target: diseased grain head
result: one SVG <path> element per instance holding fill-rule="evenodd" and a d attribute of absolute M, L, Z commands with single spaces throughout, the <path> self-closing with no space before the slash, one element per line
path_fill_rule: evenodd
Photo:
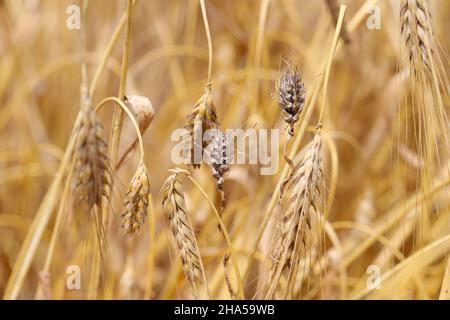
<path fill-rule="evenodd" d="M 130 183 L 125 197 L 124 210 L 121 216 L 122 218 L 122 227 L 126 235 L 134 235 L 138 233 L 145 223 L 148 210 L 150 186 L 149 183 L 149 177 L 147 169 L 142 159 L 137 170 Z"/>
<path fill-rule="evenodd" d="M 402 2 L 400 14 L 401 26 L 401 33 L 406 47 L 409 52 L 409 56 L 411 71 L 415 74 L 419 73 L 419 69 L 424 69 L 428 75 L 431 69 L 433 56 L 432 44 L 433 42 L 433 33 L 430 27 L 431 25 L 429 18 L 430 16 L 426 5 L 425 0 L 403 0 Z"/>
<path fill-rule="evenodd" d="M 81 115 L 82 119 L 80 125 L 77 129 L 77 140 L 73 155 L 74 167 L 74 180 L 72 186 L 76 205 L 80 205 L 91 211 L 95 206 L 100 207 L 102 197 L 108 195 L 107 188 L 111 182 L 107 145 L 102 136 L 102 126 L 89 100 L 86 100 L 81 109 Z"/>
<path fill-rule="evenodd" d="M 210 143 L 208 153 L 209 162 L 212 170 L 212 174 L 216 182 L 218 190 L 221 195 L 221 213 L 225 205 L 225 196 L 223 188 L 224 186 L 224 180 L 226 176 L 230 170 L 230 166 L 233 160 L 234 152 L 233 137 L 229 135 L 225 132 L 218 130 L 213 136 Z"/>
<path fill-rule="evenodd" d="M 179 176 L 185 172 L 179 169 L 174 169 L 172 175 L 167 178 L 162 188 L 163 196 L 163 203 L 162 201 L 163 210 L 169 221 L 170 227 L 180 255 L 184 272 L 186 277 L 194 289 L 194 293 L 201 285 L 205 285 L 204 280 L 204 272 L 199 249 L 191 223 L 188 217 L 185 201 Z"/>
<path fill-rule="evenodd" d="M 305 90 L 303 81 L 300 73 L 296 67 L 289 65 L 288 69 L 284 71 L 277 84 L 278 102 L 281 109 L 283 119 L 289 126 L 289 133 L 292 137 L 294 133 L 294 127 L 299 118 L 304 106 L 305 98 Z"/>
<path fill-rule="evenodd" d="M 317 221 L 317 214 L 321 200 L 321 184 L 323 180 L 322 157 L 322 141 L 320 127 L 318 127 L 315 134 L 313 141 L 300 164 L 296 166 L 285 185 L 280 201 L 280 220 L 276 232 L 275 241 L 269 259 L 269 274 L 267 298 L 271 298 L 277 286 L 282 271 L 288 269 L 290 277 L 295 277 L 296 271 L 300 258 L 305 256 L 307 250 L 311 249 L 315 239 L 320 239 L 318 235 L 314 234 L 315 230 L 313 226 Z"/>
<path fill-rule="evenodd" d="M 218 128 L 219 124 L 215 107 L 213 103 L 211 90 L 211 86 L 209 83 L 204 94 L 197 102 L 194 106 L 191 112 L 187 118 L 187 122 L 185 126 L 187 133 L 184 139 L 184 145 L 186 152 L 189 152 L 191 156 L 191 163 L 195 169 L 201 166 L 203 151 L 207 144 L 203 141 L 203 133 L 210 129 Z"/>

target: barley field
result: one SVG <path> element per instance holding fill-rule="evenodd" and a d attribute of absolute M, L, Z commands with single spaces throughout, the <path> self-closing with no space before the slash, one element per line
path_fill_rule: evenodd
<path fill-rule="evenodd" d="M 0 296 L 4 299 L 284 299 L 450 299 L 450 163 L 449 86 L 450 2 L 439 0 L 0 0 Z"/>

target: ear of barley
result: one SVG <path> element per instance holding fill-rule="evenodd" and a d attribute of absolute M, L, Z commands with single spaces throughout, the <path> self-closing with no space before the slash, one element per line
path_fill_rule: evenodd
<path fill-rule="evenodd" d="M 303 109 L 305 98 L 305 88 L 300 73 L 296 67 L 289 65 L 288 69 L 284 71 L 277 84 L 278 98 L 278 102 L 281 109 L 283 119 L 289 126 L 289 133 L 292 137 L 294 133 L 294 128 L 295 124 L 298 120 Z"/>
<path fill-rule="evenodd" d="M 320 238 L 314 232 L 313 224 L 317 219 L 316 214 L 321 202 L 321 184 L 323 179 L 322 160 L 322 141 L 320 127 L 318 127 L 315 134 L 313 141 L 300 164 L 295 169 L 285 184 L 283 194 L 280 199 L 280 216 L 279 229 L 276 233 L 275 240 L 269 259 L 269 276 L 267 284 L 268 289 L 266 295 L 267 299 L 272 297 L 277 287 L 280 276 L 283 270 L 288 269 L 291 282 L 295 281 L 296 270 L 301 256 L 305 256 L 306 250 L 310 249 L 314 238 Z"/>
<path fill-rule="evenodd" d="M 122 226 L 126 235 L 132 235 L 137 234 L 145 223 L 148 210 L 148 203 L 150 187 L 149 184 L 149 177 L 147 169 L 142 159 L 137 170 L 130 183 L 125 198 L 124 211 L 121 216 L 122 218 Z"/>
<path fill-rule="evenodd" d="M 208 154 L 213 176 L 216 181 L 217 187 L 221 195 L 221 208 L 220 212 L 222 212 L 225 206 L 224 182 L 225 176 L 229 173 L 230 169 L 231 162 L 233 161 L 234 151 L 232 137 L 221 131 L 217 131 L 217 134 L 213 135 L 211 142 L 209 146 Z"/>
<path fill-rule="evenodd" d="M 87 100 L 81 110 L 82 116 L 81 124 L 78 129 L 77 141 L 73 156 L 74 166 L 74 179 L 72 187 L 77 205 L 85 206 L 90 210 L 95 206 L 100 206 L 102 196 L 107 196 L 107 188 L 110 184 L 110 168 L 107 153 L 107 145 L 102 136 L 102 126 L 89 100 Z"/>
<path fill-rule="evenodd" d="M 203 133 L 209 129 L 218 128 L 219 124 L 218 122 L 216 110 L 212 100 L 211 85 L 208 83 L 204 95 L 197 101 L 187 119 L 187 123 L 185 127 L 187 134 L 185 137 L 185 150 L 191 154 L 191 162 L 194 168 L 199 168 L 202 158 L 203 150 L 206 146 L 206 144 L 203 140 Z M 196 157 L 196 152 L 199 157 Z"/>
<path fill-rule="evenodd" d="M 401 27 L 401 33 L 406 46 L 409 52 L 409 57 L 413 73 L 417 73 L 419 69 L 425 67 L 426 72 L 429 73 L 431 69 L 431 63 L 433 51 L 431 47 L 433 39 L 432 30 L 428 27 L 431 25 L 429 19 L 429 13 L 427 12 L 425 0 L 403 0 L 400 13 Z"/>
<path fill-rule="evenodd" d="M 183 270 L 186 277 L 194 289 L 194 296 L 198 290 L 206 288 L 206 283 L 203 265 L 200 256 L 199 249 L 191 223 L 188 217 L 185 201 L 179 177 L 181 171 L 173 170 L 174 174 L 168 177 L 164 184 L 162 189 L 163 195 L 163 210 L 168 218 L 171 230 L 175 240 L 181 258 Z"/>

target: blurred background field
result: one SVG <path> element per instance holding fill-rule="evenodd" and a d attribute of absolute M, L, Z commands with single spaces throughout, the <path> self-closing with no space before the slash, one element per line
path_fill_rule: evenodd
<path fill-rule="evenodd" d="M 208 45 L 198 0 L 139 0 L 134 3 L 126 95 L 148 96 L 154 109 L 153 121 L 143 136 L 153 204 L 146 224 L 130 250 L 120 228 L 123 196 L 138 164 L 140 151 L 136 147 L 118 171 L 111 200 L 111 216 L 106 227 L 109 256 L 104 286 L 92 294 L 92 249 L 75 220 L 79 213 L 69 205 L 64 207 L 64 220 L 48 273 L 42 273 L 51 239 L 58 205 L 53 211 L 18 290 L 11 296 L 11 278 L 20 249 L 62 160 L 80 105 L 80 31 L 66 28 L 68 6 L 81 3 L 68 0 L 0 0 L 0 295 L 24 299 L 44 298 L 161 299 L 194 298 L 184 276 L 168 224 L 161 207 L 162 197 L 160 190 L 174 165 L 171 159 L 171 131 L 183 127 L 192 107 L 204 91 L 208 72 Z M 324 245 L 315 255 L 311 270 L 305 273 L 298 298 L 307 299 L 435 299 L 449 296 L 450 271 L 445 275 L 450 239 L 447 149 L 446 132 L 435 141 L 442 153 L 439 167 L 428 163 L 414 147 L 404 141 L 409 134 L 404 124 L 413 123 L 404 108 L 414 95 L 407 56 L 400 37 L 400 0 L 341 0 L 348 7 L 344 21 L 351 43 L 340 42 L 335 54 L 327 91 L 327 106 L 323 121 L 323 133 L 331 141 L 324 146 L 325 199 L 328 221 Z M 288 63 L 296 64 L 302 73 L 309 102 L 324 74 L 323 64 L 329 56 L 336 24 L 325 1 L 289 0 L 206 0 L 213 49 L 212 94 L 222 128 L 237 128 L 245 124 L 259 128 L 279 128 L 286 140 L 285 126 L 280 117 L 275 84 Z M 235 250 L 243 279 L 245 298 L 259 297 L 258 284 L 265 276 L 263 270 L 279 208 L 271 204 L 285 164 L 281 148 L 279 169 L 274 176 L 261 176 L 257 165 L 234 165 L 225 180 L 226 207 L 223 218 Z M 195 230 L 212 299 L 229 299 L 230 295 L 225 281 L 222 260 L 227 248 L 208 203 L 188 180 L 183 180 L 189 216 Z M 86 19 L 88 77 L 91 81 L 116 28 L 128 10 L 126 0 L 91 0 Z M 91 96 L 94 105 L 118 92 L 124 36 L 123 29 Z M 432 16 L 435 36 L 440 45 L 445 68 L 450 26 L 450 2 L 427 1 Z M 299 125 L 308 125 L 293 160 L 298 163 L 313 135 L 322 101 L 321 90 L 310 119 L 300 118 Z M 203 166 L 192 174 L 216 205 L 220 202 L 210 168 Z M 81 271 L 81 290 L 67 290 L 67 268 L 77 264 Z M 125 119 L 119 154 L 123 154 L 136 137 L 131 123 Z M 377 5 L 381 13 L 381 29 L 370 30 L 367 26 L 371 5 Z M 109 137 L 113 107 L 106 107 L 99 112 L 105 138 Z M 252 260 L 251 254 L 268 211 L 272 216 Z M 367 285 L 378 271 L 383 278 L 379 289 Z M 236 278 L 230 262 L 231 285 L 236 286 Z M 429 179 L 424 183 L 420 177 L 425 171 Z M 449 97 L 443 89 L 444 107 Z"/>

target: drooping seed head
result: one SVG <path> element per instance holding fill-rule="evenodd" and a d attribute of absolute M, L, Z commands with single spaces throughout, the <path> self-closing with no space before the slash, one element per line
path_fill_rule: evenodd
<path fill-rule="evenodd" d="M 73 154 L 74 168 L 74 180 L 72 186 L 76 204 L 86 206 L 89 211 L 95 206 L 99 207 L 102 196 L 107 196 L 107 188 L 110 184 L 111 179 L 110 174 L 109 160 L 107 154 L 107 145 L 102 136 L 102 127 L 92 106 L 87 102 L 86 106 L 81 109 L 82 119 L 77 134 L 77 139 Z"/>
<path fill-rule="evenodd" d="M 124 210 L 121 216 L 122 218 L 122 226 L 126 235 L 132 235 L 137 234 L 145 223 L 148 210 L 150 186 L 149 185 L 149 177 L 147 169 L 144 163 L 141 161 L 135 174 L 130 183 L 125 197 Z"/>
<path fill-rule="evenodd" d="M 203 135 L 207 130 L 217 128 L 219 125 L 216 110 L 212 100 L 211 85 L 208 83 L 204 95 L 197 101 L 187 119 L 187 123 L 185 126 L 187 133 L 184 139 L 184 147 L 186 152 L 190 153 L 191 159 L 191 163 L 194 168 L 199 168 L 201 164 L 203 152 L 206 146 L 206 142 L 203 139 Z"/>
<path fill-rule="evenodd" d="M 163 210 L 169 221 L 170 227 L 180 255 L 184 272 L 186 277 L 194 289 L 197 290 L 197 285 L 202 283 L 202 275 L 204 275 L 203 265 L 200 256 L 198 246 L 192 226 L 188 217 L 185 201 L 179 176 L 183 171 L 175 169 L 173 175 L 169 176 L 162 187 L 163 197 Z"/>

